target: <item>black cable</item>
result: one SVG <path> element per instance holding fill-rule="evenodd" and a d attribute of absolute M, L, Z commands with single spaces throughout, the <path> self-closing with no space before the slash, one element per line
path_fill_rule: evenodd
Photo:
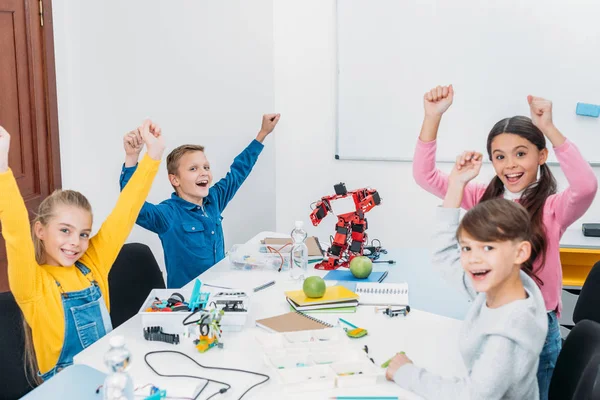
<path fill-rule="evenodd" d="M 147 353 L 144 357 L 145 362 L 152 371 L 159 376 L 164 377 L 197 379 L 206 381 L 206 383 L 200 391 L 193 399 L 196 400 L 204 390 L 210 382 L 212 382 L 226 386 L 227 387 L 221 389 L 217 392 L 213 393 L 207 400 L 211 399 L 218 394 L 222 394 L 228 391 L 232 386 L 225 382 L 223 382 L 212 379 L 197 376 L 187 375 L 165 375 L 157 372 L 148 361 L 148 355 L 169 353 L 182 355 L 200 367 L 207 369 L 228 371 L 235 372 L 239 372 L 264 377 L 265 379 L 249 387 L 237 400 L 241 400 L 250 390 L 267 382 L 270 378 L 268 375 L 257 372 L 233 368 L 205 366 L 186 354 L 178 351 L 168 350 L 161 350 L 159 351 L 154 351 Z"/>

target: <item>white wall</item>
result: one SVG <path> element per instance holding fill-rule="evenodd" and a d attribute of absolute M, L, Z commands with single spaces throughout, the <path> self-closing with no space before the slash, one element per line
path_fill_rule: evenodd
<path fill-rule="evenodd" d="M 111 0 L 102 2 L 54 0 L 54 14 L 63 186 L 80 190 L 91 198 L 97 223 L 106 217 L 118 196 L 117 180 L 123 157 L 120 136 L 147 116 L 155 118 L 164 128 L 169 150 L 185 141 L 204 144 L 217 176 L 224 174 L 231 160 L 255 135 L 263 112 L 277 111 L 283 115 L 274 137 L 267 138 L 266 147 L 254 171 L 225 213 L 226 246 L 246 240 L 261 230 L 289 231 L 297 218 L 305 221 L 309 231 L 325 240 L 332 234 L 336 219 L 331 215 L 316 229 L 309 222 L 310 204 L 324 195 L 333 194 L 333 184 L 343 181 L 351 189 L 369 186 L 379 190 L 384 203 L 368 213 L 370 238 L 380 238 L 386 247 L 423 246 L 428 237 L 434 208 L 440 202 L 414 184 L 410 163 L 334 161 L 335 117 L 335 0 L 226 2 L 137 0 L 125 2 Z M 163 166 L 150 195 L 150 201 L 158 202 L 172 193 Z M 129 240 L 149 243 L 162 265 L 162 249 L 156 236 L 136 227 Z M 579 228 L 582 221 L 600 221 L 600 202 L 599 198 L 584 217 L 572 226 Z M 557 166 L 552 168 L 563 188 L 565 179 Z M 488 165 L 480 180 L 488 181 L 492 173 Z"/>
<path fill-rule="evenodd" d="M 122 135 L 139 124 L 147 116 L 161 124 L 167 143 L 167 152 L 183 143 L 204 144 L 216 180 L 225 174 L 232 160 L 256 135 L 260 127 L 262 113 L 274 112 L 273 61 L 273 21 L 271 0 L 216 2 L 201 1 L 119 0 L 83 1 L 53 0 L 61 156 L 63 187 L 79 190 L 88 196 L 93 206 L 96 230 L 112 208 L 118 196 L 118 179 L 123 160 Z M 273 137 L 268 137 L 265 148 L 253 172 L 224 213 L 224 225 L 226 248 L 238 242 L 244 242 L 261 230 L 273 230 L 275 225 L 275 150 Z M 156 235 L 136 226 L 128 241 L 148 242 L 160 264 L 164 266 L 161 245 Z M 169 197 L 172 192 L 163 162 L 148 201 L 158 202 Z"/>
<path fill-rule="evenodd" d="M 441 202 L 417 186 L 412 177 L 411 163 L 387 162 L 334 161 L 336 76 L 335 35 L 335 0 L 305 0 L 301 2 L 274 2 L 275 78 L 275 107 L 282 113 L 281 130 L 276 142 L 277 231 L 291 230 L 294 220 L 301 219 L 309 224 L 309 205 L 324 195 L 333 194 L 333 184 L 343 181 L 349 189 L 371 186 L 379 191 L 384 200 L 383 204 L 368 213 L 370 238 L 381 238 L 384 247 L 425 246 L 430 233 L 434 207 Z M 332 234 L 336 219 L 331 215 L 317 228 L 310 227 L 309 232 L 326 239 Z M 580 228 L 582 221 L 600 221 L 600 198 L 598 198 L 585 216 L 571 227 Z M 552 167 L 561 188 L 565 186 L 565 178 L 558 167 Z M 492 174 L 489 164 L 480 177 L 481 182 L 488 182 Z M 414 132 L 415 141 L 405 144 L 413 148 L 419 132 Z M 366 133 L 362 139 L 368 141 L 370 136 Z M 445 164 L 441 168 L 448 169 L 451 165 Z M 421 119 L 422 115 L 415 115 L 415 119 Z M 430 82 L 432 87 L 439 82 Z"/>

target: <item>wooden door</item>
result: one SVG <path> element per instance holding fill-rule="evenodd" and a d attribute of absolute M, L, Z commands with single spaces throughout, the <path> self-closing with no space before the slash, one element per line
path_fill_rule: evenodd
<path fill-rule="evenodd" d="M 54 66 L 54 51 L 51 14 L 51 0 L 0 0 L 0 123 L 11 135 L 11 147 L 9 157 L 9 164 L 15 176 L 31 216 L 41 201 L 56 188 L 61 186 L 55 73 Z M 4 242 L 0 237 L 0 292 L 9 290 L 6 272 L 6 254 Z"/>

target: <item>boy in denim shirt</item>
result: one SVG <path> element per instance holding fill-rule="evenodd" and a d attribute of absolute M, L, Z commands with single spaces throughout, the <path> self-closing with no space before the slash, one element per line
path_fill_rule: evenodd
<path fill-rule="evenodd" d="M 159 235 L 163 246 L 167 275 L 167 287 L 172 288 L 182 287 L 225 257 L 221 214 L 250 173 L 264 146 L 262 142 L 274 129 L 280 118 L 280 114 L 267 114 L 263 116 L 261 129 L 256 137 L 234 160 L 227 175 L 211 187 L 213 176 L 202 145 L 182 145 L 173 150 L 167 157 L 167 167 L 169 179 L 175 191 L 170 198 L 157 205 L 145 202 L 135 223 Z M 138 159 L 143 143 L 138 131 L 132 131 L 125 135 L 124 140 L 126 159 L 120 178 L 121 190 L 125 187 L 136 169 Z"/>

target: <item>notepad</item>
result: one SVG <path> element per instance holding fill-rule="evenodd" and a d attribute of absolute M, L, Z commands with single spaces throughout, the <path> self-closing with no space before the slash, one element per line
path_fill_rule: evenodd
<path fill-rule="evenodd" d="M 359 296 L 359 304 L 364 305 L 398 306 L 405 306 L 409 305 L 408 288 L 408 283 L 356 283 L 356 292 Z"/>
<path fill-rule="evenodd" d="M 323 329 L 333 327 L 332 325 L 313 317 L 297 311 L 259 320 L 256 321 L 256 325 L 271 332 L 290 332 Z"/>
<path fill-rule="evenodd" d="M 355 293 L 343 286 L 336 285 L 334 286 L 327 287 L 325 294 L 319 298 L 309 298 L 304 294 L 303 290 L 291 291 L 286 291 L 285 295 L 292 300 L 299 306 L 313 305 L 318 304 L 325 304 L 339 302 L 349 301 L 358 299 L 359 296 Z"/>
<path fill-rule="evenodd" d="M 363 282 L 381 282 L 387 277 L 388 273 L 387 271 L 383 272 L 373 272 L 366 278 L 356 278 L 349 270 L 343 269 L 345 270 L 339 269 L 328 272 L 324 277 L 323 280 L 340 281 Z"/>

